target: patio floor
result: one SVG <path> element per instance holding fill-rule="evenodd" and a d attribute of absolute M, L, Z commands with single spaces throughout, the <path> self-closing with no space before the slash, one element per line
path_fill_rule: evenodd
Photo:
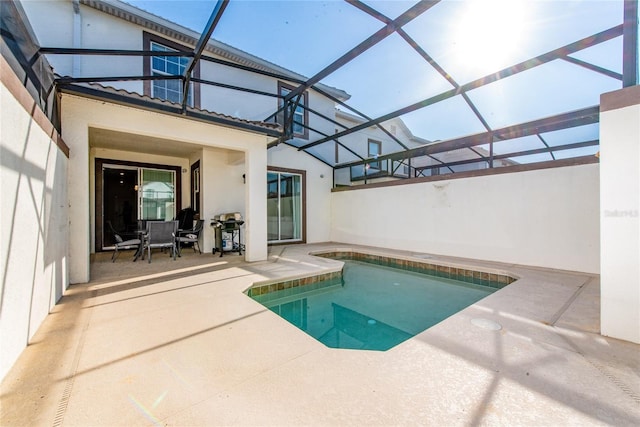
<path fill-rule="evenodd" d="M 124 252 L 114 265 L 101 253 L 92 262 L 92 282 L 70 287 L 2 383 L 0 425 L 450 425 L 640 425 L 640 346 L 599 336 L 599 281 L 598 276 L 436 256 L 432 260 L 503 270 L 519 275 L 519 280 L 387 352 L 329 349 L 241 293 L 254 282 L 283 277 L 304 275 L 341 268 L 339 262 L 307 255 L 311 250 L 351 248 L 382 254 L 422 257 L 406 252 L 331 243 L 272 247 L 267 262 L 247 263 L 236 254 L 217 256 L 188 252 L 177 261 L 155 254 L 152 263 L 132 262 Z M 503 329 L 496 331 L 476 326 L 471 320 L 481 318 L 499 323 Z"/>

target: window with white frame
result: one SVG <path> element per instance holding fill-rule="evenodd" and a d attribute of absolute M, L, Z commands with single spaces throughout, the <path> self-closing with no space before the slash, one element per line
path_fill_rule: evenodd
<path fill-rule="evenodd" d="M 189 57 L 169 56 L 153 56 L 151 63 L 151 76 L 163 76 L 182 75 L 187 67 L 189 61 Z M 183 89 L 182 80 L 178 79 L 171 80 L 152 80 L 152 97 L 164 99 L 176 103 L 182 103 L 183 93 Z M 177 51 L 152 41 L 150 46 L 152 51 Z M 193 101 L 192 90 L 190 87 L 187 97 L 187 104 L 193 107 Z"/>
<path fill-rule="evenodd" d="M 184 52 L 186 56 L 145 56 L 143 63 L 143 72 L 145 76 L 179 76 L 183 74 L 188 65 L 192 48 L 148 32 L 143 31 L 143 49 L 147 51 L 164 52 Z M 161 80 L 144 80 L 143 85 L 143 93 L 147 96 L 166 100 L 177 103 L 182 103 L 183 83 L 181 79 Z M 192 81 L 189 87 L 189 92 L 187 98 L 187 105 L 196 108 L 200 108 L 200 83 Z M 197 62 L 192 72 L 192 78 L 200 78 L 200 63 Z"/>

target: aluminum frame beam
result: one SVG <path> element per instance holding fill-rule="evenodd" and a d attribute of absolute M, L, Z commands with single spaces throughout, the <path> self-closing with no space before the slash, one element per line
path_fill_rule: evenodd
<path fill-rule="evenodd" d="M 338 168 L 355 166 L 382 160 L 398 160 L 456 150 L 489 143 L 488 136 L 495 136 L 506 140 L 526 136 L 535 135 L 552 131 L 590 124 L 599 122 L 599 105 L 583 109 L 498 129 L 490 132 L 485 132 L 431 144 L 409 150 L 380 156 L 376 159 L 371 159 L 340 164 L 334 167 Z"/>
<path fill-rule="evenodd" d="M 638 84 L 638 0 L 624 0 L 624 23 L 604 31 L 476 80 L 461 86 L 446 73 L 402 28 L 406 24 L 429 9 L 440 1 L 421 1 L 394 20 L 389 18 L 358 0 L 344 0 L 386 24 L 384 27 L 308 80 L 301 79 L 201 55 L 205 48 L 229 0 L 218 0 L 207 25 L 198 42 L 194 51 L 165 52 L 106 49 L 40 48 L 31 59 L 35 60 L 41 54 L 152 56 L 178 56 L 191 58 L 183 76 L 138 76 L 69 78 L 63 77 L 55 80 L 57 84 L 80 82 L 103 82 L 114 81 L 183 79 L 183 97 L 182 110 L 186 110 L 189 82 L 197 82 L 272 97 L 283 97 L 264 92 L 193 78 L 191 74 L 198 60 L 207 61 L 300 84 L 283 99 L 290 99 L 310 88 L 364 118 L 367 122 L 301 146 L 297 150 L 305 150 L 319 144 L 333 140 L 346 148 L 337 138 L 376 125 L 403 148 L 408 148 L 382 126 L 382 122 L 460 94 L 489 133 L 491 128 L 468 97 L 466 92 L 556 59 L 560 59 L 622 81 L 624 86 Z M 373 119 L 360 112 L 316 86 L 321 80 L 387 37 L 395 31 L 410 45 L 452 85 L 453 89 L 383 116 Z M 623 47 L 624 55 L 622 75 L 569 56 L 572 53 L 613 38 L 623 34 Z M 525 129 L 514 129 L 521 125 L 514 125 L 511 134 L 526 133 Z M 504 138 L 501 134 L 493 131 L 492 138 Z M 492 156 L 477 161 L 489 161 L 497 156 Z M 427 153 L 434 160 L 441 161 Z M 335 164 L 334 168 L 343 166 Z M 326 120 L 325 116 L 317 115 Z"/>
<path fill-rule="evenodd" d="M 510 159 L 511 158 L 529 155 L 548 153 L 552 153 L 554 151 L 558 151 L 582 148 L 599 145 L 599 140 L 590 140 L 581 142 L 567 144 L 556 146 L 548 146 L 544 148 L 532 149 L 496 155 L 493 156 L 494 160 Z M 483 159 L 470 159 L 466 160 L 461 160 L 447 163 L 448 166 L 456 166 L 477 163 L 483 162 Z M 443 167 L 440 165 L 428 165 L 430 166 L 415 167 L 415 171 L 423 171 Z"/>
<path fill-rule="evenodd" d="M 621 81 L 623 80 L 622 74 L 615 72 L 593 64 L 568 56 L 561 58 L 561 59 L 573 64 L 577 65 L 590 70 L 607 76 Z"/>
<path fill-rule="evenodd" d="M 570 54 L 604 42 L 622 35 L 623 26 L 622 24 L 577 41 L 501 70 L 470 82 L 461 86 L 457 89 L 452 89 L 410 105 L 403 108 L 379 117 L 373 120 L 338 133 L 334 137 L 341 137 L 359 131 L 368 127 L 423 108 L 436 103 L 453 97 L 461 93 L 476 89 L 502 79 L 525 71 L 547 63 L 553 60 L 561 58 Z M 324 138 L 302 146 L 297 150 L 302 150 L 328 141 Z"/>
<path fill-rule="evenodd" d="M 623 87 L 629 87 L 639 84 L 639 75 L 638 31 L 638 0 L 624 0 L 624 24 L 623 47 Z"/>
<path fill-rule="evenodd" d="M 460 88 L 459 83 L 434 60 L 432 56 L 427 53 L 409 34 L 405 32 L 403 28 L 399 28 L 397 32 L 407 43 L 449 83 L 456 89 Z M 357 0 L 346 0 L 348 3 L 375 18 L 385 23 L 389 23 L 391 19 L 369 6 Z M 491 130 L 490 126 L 473 103 L 466 93 L 462 93 L 462 97 L 472 111 L 487 131 Z M 484 158 L 480 153 L 470 148 L 475 153 L 481 157 Z M 403 148 L 408 149 L 408 147 Z"/>
<path fill-rule="evenodd" d="M 228 0 L 218 0 L 214 8 L 202 34 L 195 47 L 194 55 L 190 60 L 182 76 L 183 80 L 183 89 L 182 110 L 186 111 L 188 96 L 188 92 L 191 75 L 205 48 L 215 28 L 219 22 L 228 4 Z"/>
<path fill-rule="evenodd" d="M 441 1 L 439 0 L 421 0 L 393 21 L 389 23 L 365 40 L 349 51 L 292 91 L 287 95 L 286 99 L 289 100 L 300 94 L 310 87 L 318 83 L 324 78 L 343 66 L 392 34 L 398 29 L 410 22 Z"/>

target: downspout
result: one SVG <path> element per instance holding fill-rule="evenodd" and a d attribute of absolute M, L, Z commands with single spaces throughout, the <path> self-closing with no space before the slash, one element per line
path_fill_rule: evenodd
<path fill-rule="evenodd" d="M 74 13 L 73 20 L 73 25 L 72 42 L 73 48 L 82 48 L 82 18 L 80 13 L 80 9 L 79 0 L 73 0 L 73 9 Z M 73 55 L 72 62 L 72 75 L 75 77 L 81 77 L 81 57 L 78 55 Z"/>

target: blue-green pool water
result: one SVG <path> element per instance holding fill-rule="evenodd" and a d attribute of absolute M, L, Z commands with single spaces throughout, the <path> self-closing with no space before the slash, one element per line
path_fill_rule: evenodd
<path fill-rule="evenodd" d="M 350 349 L 387 350 L 421 332 L 497 290 L 491 287 L 462 282 L 359 261 L 346 260 L 342 280 L 322 282 L 313 285 L 282 290 L 252 297 L 297 327 L 329 347 Z"/>

